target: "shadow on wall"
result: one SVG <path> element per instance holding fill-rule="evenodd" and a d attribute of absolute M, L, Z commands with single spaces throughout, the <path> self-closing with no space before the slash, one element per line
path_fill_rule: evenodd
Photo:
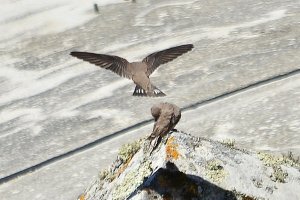
<path fill-rule="evenodd" d="M 202 178 L 194 175 L 191 175 L 180 172 L 174 163 L 169 162 L 166 164 L 166 168 L 159 168 L 156 172 L 146 179 L 145 178 L 144 183 L 139 186 L 127 199 L 131 198 L 138 193 L 142 192 L 146 199 L 158 199 L 161 197 L 167 200 L 171 199 L 182 200 L 202 199 L 209 200 L 237 200 L 235 193 L 231 191 L 225 190 Z"/>

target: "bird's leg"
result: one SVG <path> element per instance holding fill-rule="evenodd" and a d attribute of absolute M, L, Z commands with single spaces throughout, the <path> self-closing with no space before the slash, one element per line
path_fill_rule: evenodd
<path fill-rule="evenodd" d="M 166 144 L 170 136 L 168 133 L 163 139 L 162 143 L 163 141 L 163 144 L 167 145 Z"/>

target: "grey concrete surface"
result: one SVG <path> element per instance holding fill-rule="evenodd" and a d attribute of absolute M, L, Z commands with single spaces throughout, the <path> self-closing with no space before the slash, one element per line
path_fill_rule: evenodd
<path fill-rule="evenodd" d="M 273 82 L 256 88 L 248 90 L 216 102 L 185 112 L 184 116 L 178 126 L 178 128 L 196 136 L 203 136 L 221 141 L 228 139 L 234 140 L 239 147 L 248 149 L 263 150 L 286 153 L 290 151 L 294 152 L 297 156 L 300 156 L 300 148 L 299 143 L 300 137 L 299 133 L 300 129 L 300 73 L 291 77 Z"/>
<path fill-rule="evenodd" d="M 136 139 L 147 135 L 151 133 L 152 124 L 141 129 L 130 132 L 123 136 L 117 137 L 113 140 L 104 143 L 93 148 L 66 159 L 53 163 L 48 166 L 27 175 L 23 176 L 1 185 L 0 190 L 1 198 L 6 200 L 32 199 L 41 200 L 57 199 L 66 200 L 75 200 L 92 181 L 96 179 L 101 169 L 105 168 L 115 159 L 120 146 Z"/>

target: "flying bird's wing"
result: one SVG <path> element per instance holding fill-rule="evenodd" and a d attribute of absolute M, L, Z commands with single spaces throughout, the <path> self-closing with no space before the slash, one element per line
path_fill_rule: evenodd
<path fill-rule="evenodd" d="M 130 74 L 127 69 L 127 67 L 129 63 L 126 59 L 116 56 L 107 55 L 103 54 L 99 54 L 84 52 L 71 52 L 70 55 L 71 55 L 78 58 L 83 60 L 101 67 L 102 68 L 110 70 L 119 75 L 130 79 Z"/>
<path fill-rule="evenodd" d="M 187 45 L 183 45 L 174 47 L 157 52 L 151 54 L 144 58 L 142 62 L 146 63 L 148 67 L 148 75 L 149 75 L 153 72 L 161 65 L 163 64 L 171 61 L 185 53 L 189 51 L 193 48 L 193 44 L 185 44 Z"/>

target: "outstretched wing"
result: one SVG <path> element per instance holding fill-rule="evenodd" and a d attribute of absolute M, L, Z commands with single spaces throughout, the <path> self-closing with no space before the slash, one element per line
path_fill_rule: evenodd
<path fill-rule="evenodd" d="M 103 54 L 99 54 L 84 52 L 71 52 L 70 55 L 71 55 L 78 58 L 83 60 L 101 67 L 102 68 L 110 70 L 119 75 L 130 79 L 131 77 L 129 72 L 128 71 L 128 66 L 129 62 L 126 59 L 116 56 L 107 55 Z"/>
<path fill-rule="evenodd" d="M 163 64 L 171 61 L 185 53 L 189 51 L 193 48 L 193 44 L 187 44 L 179 46 L 178 46 L 167 49 L 157 52 L 151 54 L 144 58 L 142 62 L 146 63 L 148 67 L 148 71 L 147 71 L 149 75 L 154 71 L 161 65 Z"/>

